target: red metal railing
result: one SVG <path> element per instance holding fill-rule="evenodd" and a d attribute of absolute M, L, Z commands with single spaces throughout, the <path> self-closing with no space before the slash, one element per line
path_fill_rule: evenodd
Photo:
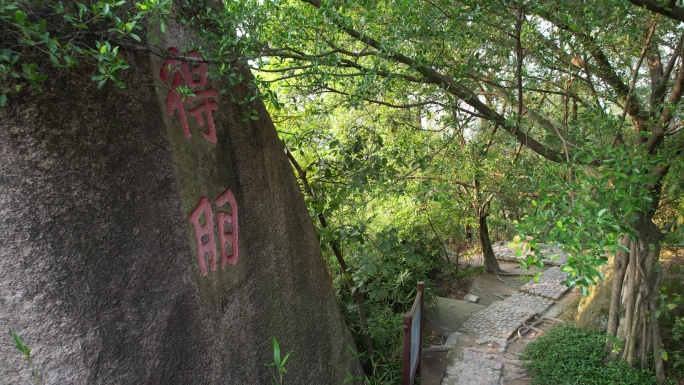
<path fill-rule="evenodd" d="M 410 312 L 403 315 L 403 348 L 402 371 L 402 385 L 413 385 L 416 374 L 420 366 L 422 347 L 422 338 L 424 319 L 424 282 L 418 282 L 417 288 L 417 295 Z"/>

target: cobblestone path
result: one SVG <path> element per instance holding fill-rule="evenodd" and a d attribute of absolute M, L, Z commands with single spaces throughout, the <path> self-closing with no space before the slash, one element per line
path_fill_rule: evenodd
<path fill-rule="evenodd" d="M 477 333 L 480 337 L 476 342 L 480 344 L 486 343 L 491 347 L 493 342 L 499 345 L 499 352 L 504 352 L 508 341 L 524 323 L 532 318 L 545 312 L 569 289 L 560 283 L 566 278 L 567 273 L 560 271 L 560 267 L 556 266 L 549 269 L 541 275 L 539 282 L 530 281 L 510 296 L 504 300 L 495 302 L 486 308 L 476 313 L 464 323 L 460 330 L 464 333 Z M 466 348 L 455 355 L 442 380 L 442 385 L 498 385 L 502 384 L 505 367 L 490 354 Z M 508 245 L 497 244 L 509 250 Z"/>
<path fill-rule="evenodd" d="M 530 281 L 519 289 L 523 292 L 536 296 L 538 296 L 557 300 L 569 289 L 561 283 L 567 278 L 568 273 L 560 271 L 560 267 L 556 266 L 547 270 L 542 275 L 539 282 Z"/>
<path fill-rule="evenodd" d="M 461 328 L 461 332 L 477 332 L 484 336 L 508 339 L 512 336 L 523 323 L 535 315 L 540 314 L 547 310 L 554 303 L 550 299 L 522 293 L 515 293 L 503 301 L 498 301 L 481 311 L 473 315 Z"/>
<path fill-rule="evenodd" d="M 447 369 L 447 374 L 443 381 L 443 385 L 499 385 L 503 367 L 502 363 L 489 358 L 487 354 L 465 349 L 457 359 Z"/>
<path fill-rule="evenodd" d="M 566 262 L 568 257 L 558 246 L 542 244 L 541 243 L 540 248 L 542 251 L 542 255 L 547 258 L 543 261 L 547 264 L 554 266 L 561 266 Z M 514 262 L 517 262 L 525 257 L 517 257 L 515 253 L 516 249 L 509 246 L 508 242 L 499 241 L 494 243 L 492 247 L 497 259 Z"/>

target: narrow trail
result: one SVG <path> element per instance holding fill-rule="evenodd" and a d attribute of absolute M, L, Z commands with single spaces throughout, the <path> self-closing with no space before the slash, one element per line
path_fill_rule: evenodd
<path fill-rule="evenodd" d="M 553 324 L 561 321 L 556 318 L 568 301 L 569 289 L 560 283 L 568 275 L 558 267 L 568 258 L 556 249 L 546 246 L 546 253 L 559 254 L 559 258 L 549 262 L 538 282 L 532 281 L 526 283 L 514 277 L 506 276 L 500 277 L 490 274 L 478 276 L 471 287 L 470 294 L 479 297 L 478 304 L 440 297 L 436 313 L 427 315 L 432 332 L 447 339 L 442 343 L 427 347 L 424 354 L 424 371 L 422 379 L 423 385 L 518 385 L 527 384 L 529 379 L 523 368 L 519 357 L 525 345 Z M 520 266 L 513 250 L 501 241 L 494 245 L 495 253 L 505 269 L 514 269 Z"/>

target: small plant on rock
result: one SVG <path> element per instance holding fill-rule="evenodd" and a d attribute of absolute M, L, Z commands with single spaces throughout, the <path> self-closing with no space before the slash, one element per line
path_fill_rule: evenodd
<path fill-rule="evenodd" d="M 274 361 L 266 366 L 271 367 L 275 367 L 277 372 L 277 376 L 273 374 L 275 381 L 277 385 L 283 385 L 283 377 L 286 372 L 287 374 L 286 365 L 288 358 L 289 360 L 290 352 L 285 357 L 281 357 L 281 351 L 277 340 L 274 336 L 273 341 L 273 353 Z"/>
<path fill-rule="evenodd" d="M 39 376 L 36 368 L 31 357 L 31 349 L 24 344 L 21 338 L 17 332 L 11 330 L 11 335 L 13 339 L 18 350 L 20 350 L 24 355 L 32 371 L 35 385 L 39 385 L 42 383 Z"/>

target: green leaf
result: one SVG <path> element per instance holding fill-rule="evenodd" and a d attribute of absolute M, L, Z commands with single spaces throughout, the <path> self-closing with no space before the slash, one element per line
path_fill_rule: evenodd
<path fill-rule="evenodd" d="M 273 346 L 274 362 L 279 365 L 281 363 L 281 359 L 280 350 L 279 344 L 276 338 L 274 336 L 273 341 Z"/>
<path fill-rule="evenodd" d="M 667 189 L 668 195 L 674 195 L 676 192 L 677 188 L 677 184 L 671 184 L 668 189 L 668 191 Z"/>
<path fill-rule="evenodd" d="M 582 285 L 580 287 L 582 296 L 587 297 L 588 295 L 588 290 L 586 286 Z"/>
<path fill-rule="evenodd" d="M 30 357 L 30 348 L 29 348 L 23 344 L 23 342 L 21 338 L 15 331 L 11 331 L 11 334 L 17 348 L 28 358 Z"/>
<path fill-rule="evenodd" d="M 24 22 L 26 20 L 27 16 L 28 15 L 19 9 L 15 11 L 14 18 L 15 22 L 20 24 Z"/>
<path fill-rule="evenodd" d="M 291 353 L 288 353 L 283 359 L 280 365 L 281 367 L 280 371 L 283 371 L 281 372 L 286 373 L 287 372 L 285 366 L 288 359 Z"/>
<path fill-rule="evenodd" d="M 364 274 L 371 276 L 376 274 L 378 270 L 376 265 L 371 263 L 364 266 L 363 269 Z"/>
<path fill-rule="evenodd" d="M 0 107 L 4 107 L 7 103 L 8 99 L 6 94 L 1 94 L 0 97 Z"/>

